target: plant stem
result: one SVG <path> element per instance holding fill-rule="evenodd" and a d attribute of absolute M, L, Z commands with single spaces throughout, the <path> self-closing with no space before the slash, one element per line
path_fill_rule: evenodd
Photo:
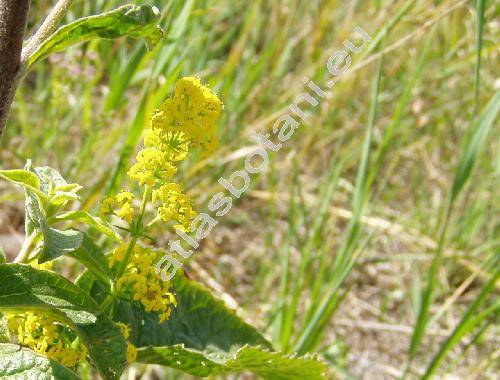
<path fill-rule="evenodd" d="M 140 237 L 144 227 L 143 224 L 144 215 L 147 202 L 151 196 L 152 190 L 150 186 L 146 185 L 141 204 L 140 208 L 139 213 L 135 227 L 135 232 L 133 237 L 130 242 L 126 252 L 125 257 L 121 264 L 116 278 L 119 279 L 123 274 L 130 259 L 130 257 L 139 237 Z"/>
<path fill-rule="evenodd" d="M 117 274 L 114 280 L 118 280 L 122 276 L 125 271 L 129 261 L 134 248 L 138 240 L 141 235 L 144 228 L 143 222 L 145 210 L 147 203 L 151 196 L 152 188 L 146 185 L 141 204 L 138 217 L 135 226 L 134 234 L 132 238 L 129 243 L 125 256 L 120 266 Z M 112 294 L 108 295 L 105 299 L 101 305 L 101 309 L 104 310 L 110 305 L 114 298 L 114 289 L 112 289 Z"/>
<path fill-rule="evenodd" d="M 0 139 L 3 133 L 20 76 L 22 43 L 24 38 L 29 7 L 29 0 L 0 0 Z"/>
<path fill-rule="evenodd" d="M 24 262 L 29 255 L 32 250 L 33 247 L 40 234 L 41 233 L 35 232 L 30 235 L 30 236 L 26 237 L 26 238 L 20 251 L 18 255 L 15 259 L 14 262 L 16 263 L 20 263 Z"/>
<path fill-rule="evenodd" d="M 42 42 L 53 33 L 62 19 L 64 17 L 73 1 L 74 0 L 59 0 L 56 4 L 52 9 L 40 27 L 35 33 L 27 42 L 25 47 L 22 49 L 21 60 L 23 64 L 28 61 L 29 58 Z"/>

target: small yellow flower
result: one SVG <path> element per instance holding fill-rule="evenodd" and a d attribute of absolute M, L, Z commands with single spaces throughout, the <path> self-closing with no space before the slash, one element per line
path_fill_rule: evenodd
<path fill-rule="evenodd" d="M 121 190 L 116 196 L 112 197 L 108 197 L 103 200 L 101 204 L 100 213 L 101 218 L 108 214 L 113 214 L 130 224 L 132 222 L 134 215 L 134 209 L 132 205 L 134 197 L 134 194 L 128 191 Z"/>
<path fill-rule="evenodd" d="M 28 312 L 16 314 L 6 314 L 9 331 L 17 332 L 18 343 L 29 348 L 38 353 L 58 362 L 67 367 L 74 367 L 78 364 L 86 360 L 87 350 L 81 343 L 74 341 L 69 329 L 50 317 L 36 312 Z"/>
<path fill-rule="evenodd" d="M 184 230 L 189 230 L 192 219 L 196 216 L 196 212 L 193 209 L 189 197 L 183 193 L 181 187 L 175 183 L 168 183 L 153 191 L 152 198 L 153 203 L 157 200 L 161 201 L 162 205 L 158 209 L 158 213 L 161 219 L 166 222 L 175 221 L 182 226 Z"/>
<path fill-rule="evenodd" d="M 131 167 L 128 173 L 129 177 L 138 181 L 140 185 L 146 185 L 153 186 L 156 180 L 162 182 L 167 181 L 172 178 L 176 171 L 176 167 L 169 162 L 162 151 L 156 147 L 146 147 L 139 152 L 136 158 L 137 162 Z"/>
<path fill-rule="evenodd" d="M 131 223 L 133 219 L 134 214 L 134 210 L 131 204 L 127 202 L 121 206 L 121 208 L 116 211 L 116 215 L 120 218 L 128 223 Z"/>
<path fill-rule="evenodd" d="M 147 312 L 153 312 L 158 313 L 163 322 L 170 315 L 171 307 L 175 307 L 177 304 L 174 294 L 170 292 L 170 283 L 162 281 L 161 276 L 156 273 L 155 266 L 158 258 L 163 257 L 152 249 L 136 245 L 124 273 L 116 282 L 116 289 L 121 295 L 130 297 L 129 299 L 140 302 L 144 307 Z M 109 258 L 111 266 L 123 260 L 124 252 L 128 249 L 128 245 L 125 243 L 118 247 Z M 119 258 L 114 257 L 115 255 Z"/>
<path fill-rule="evenodd" d="M 215 129 L 217 121 L 222 111 L 223 105 L 219 98 L 207 87 L 202 84 L 200 78 L 186 77 L 179 80 L 176 85 L 174 96 L 165 100 L 158 110 L 154 113 L 152 121 L 152 130 L 161 130 L 164 134 L 171 133 L 178 133 L 180 137 L 189 142 L 190 146 L 203 148 L 203 155 L 208 155 L 216 149 L 218 144 L 215 134 Z"/>

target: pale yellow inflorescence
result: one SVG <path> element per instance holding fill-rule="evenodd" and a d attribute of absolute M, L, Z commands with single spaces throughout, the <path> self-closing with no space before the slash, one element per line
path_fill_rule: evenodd
<path fill-rule="evenodd" d="M 177 170 L 178 164 L 186 158 L 191 148 L 200 148 L 202 157 L 209 155 L 217 148 L 216 125 L 222 111 L 222 103 L 214 93 L 197 78 L 187 77 L 179 80 L 176 85 L 174 95 L 166 100 L 153 114 L 151 125 L 144 133 L 144 148 L 136 155 L 136 161 L 128 171 L 128 176 L 142 186 L 147 186 L 151 192 L 151 202 L 157 209 L 157 219 L 167 223 L 172 223 L 172 227 L 189 231 L 191 222 L 197 214 L 193 209 L 189 198 L 182 190 L 181 186 L 171 180 Z M 116 291 L 134 301 L 140 302 L 147 312 L 157 313 L 161 323 L 169 318 L 172 308 L 176 306 L 175 296 L 170 290 L 170 282 L 162 280 L 156 272 L 156 264 L 164 254 L 152 249 L 140 246 L 134 242 L 131 247 L 128 243 L 123 243 L 117 247 L 109 257 L 110 266 L 121 274 L 116 283 Z M 115 196 L 104 199 L 101 208 L 101 217 L 107 214 L 113 214 L 128 223 L 133 229 L 136 225 L 139 213 L 134 210 L 134 195 L 128 191 L 122 191 Z M 128 342 L 127 356 L 129 362 L 134 361 L 136 353 L 135 347 Z M 122 324 L 127 340 L 129 334 L 128 327 Z M 120 270 L 123 262 L 128 255 L 128 261 L 124 269 Z"/>
<path fill-rule="evenodd" d="M 125 295 L 129 295 L 132 300 L 140 302 L 144 307 L 146 312 L 151 312 L 158 313 L 160 322 L 167 320 L 171 312 L 171 307 L 177 305 L 174 294 L 170 292 L 170 282 L 162 281 L 161 277 L 156 273 L 155 264 L 161 256 L 158 252 L 148 248 L 137 245 L 133 249 L 132 255 L 123 275 L 119 279 L 116 284 L 117 291 Z M 128 244 L 124 243 L 117 247 L 109 259 L 111 266 L 122 262 L 128 248 Z"/>
<path fill-rule="evenodd" d="M 74 367 L 78 364 L 85 361 L 87 354 L 87 348 L 77 340 L 69 340 L 70 333 L 69 329 L 49 316 L 38 312 L 27 312 L 16 314 L 12 313 L 6 315 L 9 330 L 17 335 L 17 339 L 19 344 L 27 347 L 38 353 L 58 362 L 67 367 Z"/>

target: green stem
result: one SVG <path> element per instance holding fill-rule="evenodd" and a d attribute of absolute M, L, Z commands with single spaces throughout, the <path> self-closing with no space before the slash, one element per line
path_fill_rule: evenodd
<path fill-rule="evenodd" d="M 40 234 L 39 232 L 34 232 L 26 238 L 20 251 L 18 255 L 13 262 L 18 263 L 23 263 L 29 256 Z"/>
<path fill-rule="evenodd" d="M 115 276 L 115 280 L 118 280 L 123 275 L 125 271 L 135 246 L 144 229 L 144 216 L 147 203 L 151 196 L 152 191 L 151 187 L 146 185 L 141 204 L 136 224 L 133 232 L 133 236 L 129 243 L 125 256 L 119 268 L 117 275 Z M 111 304 L 115 297 L 114 287 L 112 287 L 111 294 L 108 295 L 101 305 L 101 309 L 104 310 Z"/>
<path fill-rule="evenodd" d="M 24 48 L 22 49 L 21 58 L 22 63 L 26 63 L 31 55 L 35 52 L 41 43 L 55 31 L 60 22 L 67 12 L 73 0 L 59 0 L 56 4 L 52 9 L 49 14 L 40 27 L 35 33 L 27 42 Z"/>
<path fill-rule="evenodd" d="M 137 221 L 135 225 L 134 234 L 130 242 L 126 252 L 125 257 L 121 264 L 116 278 L 119 279 L 124 273 L 129 261 L 134 248 L 138 240 L 142 233 L 144 228 L 143 224 L 145 209 L 148 201 L 151 196 L 152 188 L 146 185 L 141 204 Z"/>

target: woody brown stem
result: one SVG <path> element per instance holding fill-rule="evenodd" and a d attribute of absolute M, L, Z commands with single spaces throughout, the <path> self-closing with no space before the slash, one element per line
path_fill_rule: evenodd
<path fill-rule="evenodd" d="M 23 39 L 25 34 L 27 19 L 29 8 L 29 0 L 0 0 L 0 138 L 1 138 L 5 127 L 11 106 L 18 83 L 21 69 L 21 55 Z"/>

